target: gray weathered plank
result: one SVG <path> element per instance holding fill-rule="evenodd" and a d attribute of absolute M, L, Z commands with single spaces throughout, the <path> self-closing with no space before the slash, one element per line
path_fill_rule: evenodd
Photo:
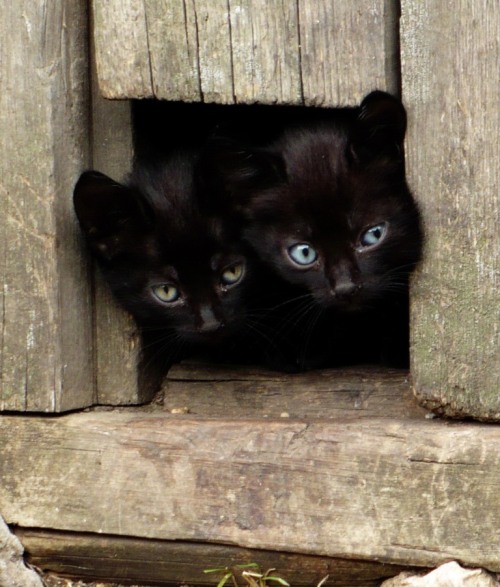
<path fill-rule="evenodd" d="M 276 568 L 276 572 L 294 586 L 312 587 L 329 574 L 328 585 L 342 587 L 377 587 L 383 579 L 393 576 L 409 568 L 372 561 L 336 559 L 326 557 L 239 548 L 235 546 L 134 539 L 113 536 L 79 535 L 67 532 L 53 532 L 16 528 L 16 533 L 29 553 L 28 562 L 44 572 L 52 572 L 87 579 L 150 583 L 157 585 L 181 585 L 214 586 L 223 573 L 207 574 L 203 570 L 252 563 L 258 563 L 262 572 L 270 568 Z M 240 583 L 244 583 L 240 575 L 241 571 L 234 570 Z"/>
<path fill-rule="evenodd" d="M 140 344 L 138 329 L 131 317 L 117 305 L 97 269 L 94 280 L 95 345 L 96 355 L 95 361 L 97 396 L 97 403 L 115 405 L 138 403 L 144 400 L 138 386 L 137 366 L 139 362 Z M 124 180 L 131 169 L 133 155 L 131 109 L 129 100 L 124 102 L 106 100 L 99 95 L 95 73 L 93 69 L 92 82 L 92 167 L 108 175 L 118 181 Z"/>
<path fill-rule="evenodd" d="M 396 49 L 396 3 L 382 0 L 370 0 L 361 4 L 350 1 L 333 2 L 329 0 L 318 2 L 298 2 L 300 13 L 301 68 L 303 84 L 303 92 L 306 104 L 325 106 L 345 105 L 357 103 L 370 91 L 377 88 L 397 93 L 397 65 L 393 58 L 393 54 Z"/>
<path fill-rule="evenodd" d="M 50 2 L 5 4 L 2 9 L 0 63 L 0 174 L 1 178 L 0 255 L 2 325 L 0 334 L 1 360 L 0 410 L 60 411 L 90 405 L 94 396 L 90 300 L 88 267 L 81 255 L 78 230 L 72 210 L 72 188 L 82 167 L 88 165 L 88 107 L 86 2 Z"/>
<path fill-rule="evenodd" d="M 233 66 L 235 100 L 240 103 L 256 102 L 267 103 L 301 103 L 302 101 L 297 3 L 286 0 L 230 0 L 231 44 L 231 55 Z"/>
<path fill-rule="evenodd" d="M 162 386 L 164 408 L 208 417 L 252 417 L 357 418 L 364 417 L 423 418 L 427 412 L 418 405 L 412 393 L 407 373 L 403 371 L 371 368 L 332 369 L 289 375 L 248 367 L 223 366 L 188 363 L 172 366 Z"/>
<path fill-rule="evenodd" d="M 371 0 L 363 5 L 345 1 L 333 3 L 329 0 L 319 0 L 313 3 L 287 0 L 173 0 L 167 3 L 161 0 L 95 0 L 93 6 L 95 21 L 95 37 L 99 82 L 102 93 L 109 98 L 155 97 L 172 100 L 216 102 L 310 104 L 329 106 L 359 102 L 364 95 L 375 88 L 397 91 L 398 72 L 394 55 L 397 49 L 396 34 L 396 5 L 388 0 Z"/>
<path fill-rule="evenodd" d="M 153 95 L 153 84 L 149 52 L 145 2 L 136 0 L 112 0 L 103 2 L 96 1 L 92 2 L 93 14 L 93 33 L 100 88 L 103 95 L 108 98 L 149 97 Z M 117 55 L 121 56 L 119 66 L 115 59 Z"/>
<path fill-rule="evenodd" d="M 276 419 L 198 419 L 180 416 L 104 412 L 68 415 L 56 419 L 1 417 L 0 508 L 7 522 L 20 526 L 145 538 L 230 544 L 250 548 L 428 566 L 455 559 L 467 565 L 500 571 L 500 500 L 500 428 L 487 425 L 410 420 L 366 419 L 344 421 Z"/>
<path fill-rule="evenodd" d="M 426 255 L 414 287 L 413 328 L 413 372 L 417 396 L 427 405 L 451 416 L 468 415 L 478 418 L 500 419 L 500 255 L 499 146 L 498 133 L 499 125 L 500 15 L 497 4 L 488 0 L 473 2 L 441 3 L 426 0 L 418 3 L 402 1 L 402 75 L 404 99 L 409 109 L 410 119 L 407 156 L 410 181 L 421 201 L 426 233 Z"/>

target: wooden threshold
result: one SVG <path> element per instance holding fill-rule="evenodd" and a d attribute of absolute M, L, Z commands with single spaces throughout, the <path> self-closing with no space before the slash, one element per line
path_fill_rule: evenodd
<path fill-rule="evenodd" d="M 141 539 L 203 543 L 343 559 L 361 559 L 393 564 L 432 567 L 450 559 L 500 572 L 500 428 L 493 425 L 418 419 L 373 418 L 326 419 L 284 418 L 211 418 L 166 414 L 109 411 L 52 417 L 1 416 L 0 509 L 7 523 L 23 528 L 109 535 Z"/>
<path fill-rule="evenodd" d="M 204 416 L 237 418 L 248 417 L 352 418 L 386 417 L 401 418 L 424 418 L 428 411 L 418 405 L 412 393 L 408 373 L 403 370 L 389 369 L 371 366 L 320 370 L 290 375 L 263 369 L 244 366 L 224 366 L 194 362 L 187 362 L 171 367 L 162 387 L 162 404 L 166 409 Z"/>

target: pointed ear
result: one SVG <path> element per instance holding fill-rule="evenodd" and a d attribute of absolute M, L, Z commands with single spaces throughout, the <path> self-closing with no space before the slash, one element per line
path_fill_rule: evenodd
<path fill-rule="evenodd" d="M 349 145 L 350 154 L 358 161 L 365 162 L 375 159 L 389 157 L 393 159 L 402 160 L 402 151 L 406 128 L 407 119 L 405 109 L 399 99 L 385 92 L 375 91 L 365 97 L 361 103 L 358 116 L 350 138 Z"/>
<path fill-rule="evenodd" d="M 201 174 L 213 198 L 223 205 L 230 206 L 237 209 L 244 207 L 251 201 L 253 194 L 263 189 L 268 188 L 286 181 L 286 174 L 282 158 L 275 153 L 261 149 L 254 149 L 226 139 L 213 139 L 206 146 L 200 158 Z"/>
<path fill-rule="evenodd" d="M 107 176 L 97 171 L 86 171 L 80 177 L 74 189 L 73 201 L 77 218 L 89 244 L 95 255 L 102 260 L 110 260 L 126 247 L 126 236 L 141 230 L 145 230 L 151 221 L 150 212 L 146 204 L 138 191 L 116 182 Z"/>

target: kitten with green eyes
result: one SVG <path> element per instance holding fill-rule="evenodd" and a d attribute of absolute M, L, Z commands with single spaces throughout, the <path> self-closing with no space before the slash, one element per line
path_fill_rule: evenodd
<path fill-rule="evenodd" d="M 302 123 L 290 124 L 282 136 L 265 148 L 252 149 L 229 141 L 219 141 L 218 152 L 212 158 L 212 187 L 215 200 L 240 222 L 243 238 L 277 277 L 290 286 L 288 293 L 268 314 L 269 327 L 279 334 L 282 348 L 289 346 L 287 370 L 369 361 L 381 361 L 404 366 L 408 361 L 408 278 L 421 255 L 422 235 L 418 209 L 406 183 L 402 150 L 406 127 L 406 111 L 399 100 L 384 92 L 376 91 L 368 95 L 358 107 L 316 112 Z"/>
<path fill-rule="evenodd" d="M 156 336 L 161 354 L 166 365 L 200 350 L 224 344 L 239 331 L 245 316 L 246 303 L 243 286 L 252 272 L 236 237 L 221 219 L 207 216 L 199 205 L 195 172 L 197 156 L 194 152 L 179 152 L 162 162 L 138 165 L 125 186 L 96 171 L 88 171 L 82 174 L 74 189 L 75 211 L 91 251 L 115 297 L 134 317 L 148 340 Z"/>

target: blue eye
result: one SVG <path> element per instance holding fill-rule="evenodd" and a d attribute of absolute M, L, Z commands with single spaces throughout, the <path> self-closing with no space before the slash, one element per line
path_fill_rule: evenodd
<path fill-rule="evenodd" d="M 291 260 L 296 264 L 304 267 L 312 265 L 316 261 L 318 257 L 318 253 L 310 244 L 306 243 L 299 243 L 290 247 L 287 252 Z"/>
<path fill-rule="evenodd" d="M 166 303 L 172 303 L 178 300 L 180 295 L 178 288 L 170 284 L 160 284 L 162 285 L 153 286 L 152 290 L 154 294 L 161 302 Z"/>
<path fill-rule="evenodd" d="M 385 237 L 387 233 L 387 224 L 388 223 L 384 222 L 371 227 L 361 234 L 360 239 L 360 248 L 362 249 L 371 248 L 379 244 Z"/>

